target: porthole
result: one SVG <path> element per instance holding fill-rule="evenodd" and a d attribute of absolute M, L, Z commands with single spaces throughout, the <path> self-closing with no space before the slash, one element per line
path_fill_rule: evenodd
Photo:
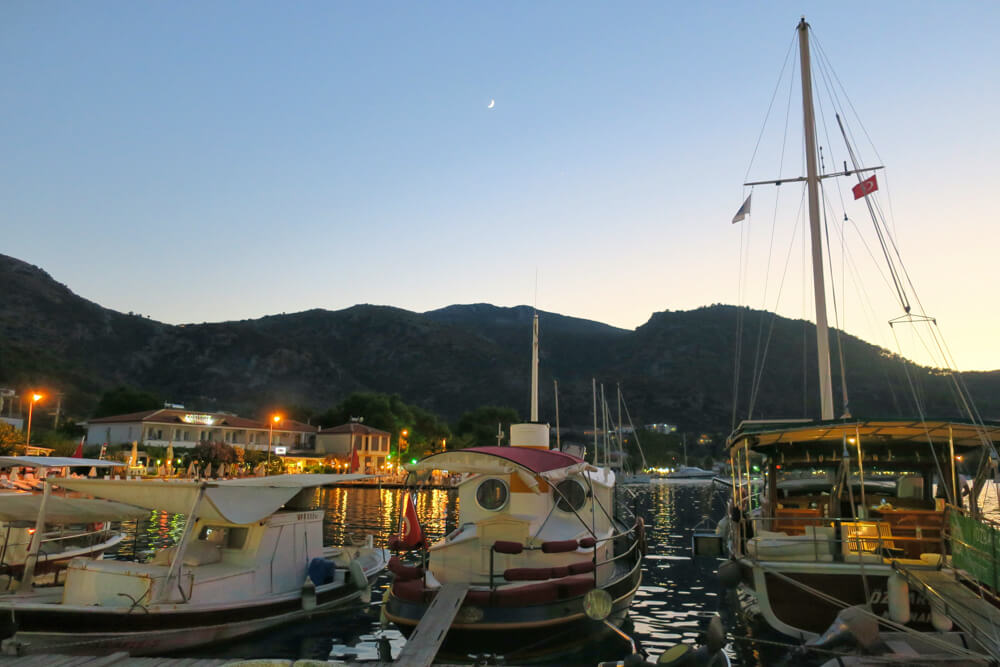
<path fill-rule="evenodd" d="M 498 510 L 505 506 L 508 500 L 509 494 L 507 486 L 502 480 L 492 478 L 482 481 L 477 488 L 476 497 L 478 504 L 484 509 L 492 511 Z"/>
<path fill-rule="evenodd" d="M 581 483 L 572 479 L 567 479 L 557 483 L 554 493 L 557 508 L 565 512 L 578 511 L 582 508 L 586 501 L 587 494 L 585 489 Z"/>

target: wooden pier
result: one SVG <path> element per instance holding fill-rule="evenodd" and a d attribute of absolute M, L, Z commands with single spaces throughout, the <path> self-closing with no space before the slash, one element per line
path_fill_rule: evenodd
<path fill-rule="evenodd" d="M 464 600 L 469 589 L 468 584 L 451 583 L 443 585 L 429 605 L 416 628 L 410 636 L 399 655 L 393 663 L 381 663 L 381 666 L 396 664 L 411 667 L 429 667 L 434 663 L 434 659 L 445 639 L 448 631 Z"/>

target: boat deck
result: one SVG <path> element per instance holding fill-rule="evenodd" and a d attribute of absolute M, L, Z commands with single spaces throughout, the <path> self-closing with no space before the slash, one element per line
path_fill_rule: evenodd
<path fill-rule="evenodd" d="M 935 569 L 924 569 L 912 568 L 899 564 L 894 564 L 895 569 L 906 578 L 910 586 L 925 595 L 931 602 L 932 606 L 940 610 L 974 638 L 995 660 L 1000 660 L 1000 609 L 978 596 L 951 573 Z"/>

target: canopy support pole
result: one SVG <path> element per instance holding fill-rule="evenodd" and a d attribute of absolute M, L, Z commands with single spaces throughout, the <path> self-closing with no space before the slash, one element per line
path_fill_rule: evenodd
<path fill-rule="evenodd" d="M 165 599 L 169 592 L 171 582 L 175 576 L 178 577 L 178 588 L 183 602 L 187 601 L 179 581 L 180 569 L 183 559 L 185 550 L 197 519 L 196 512 L 204 496 L 206 488 L 204 484 L 201 484 L 195 499 L 187 515 L 185 527 L 170 566 L 160 597 Z"/>
<path fill-rule="evenodd" d="M 28 593 L 32 592 L 34 571 L 36 566 L 40 544 L 44 531 L 47 506 L 51 491 L 51 484 L 46 479 L 43 483 L 43 494 L 36 520 L 35 529 L 32 535 L 21 581 L 18 588 L 18 593 Z"/>

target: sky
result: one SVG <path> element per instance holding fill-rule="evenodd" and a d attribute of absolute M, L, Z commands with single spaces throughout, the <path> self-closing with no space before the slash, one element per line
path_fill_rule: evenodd
<path fill-rule="evenodd" d="M 1000 310 L 994 306 L 997 214 L 1000 3 L 864 2 L 627 3 L 547 2 L 57 2 L 8 0 L 0 4 L 0 252 L 39 266 L 80 295 L 107 307 L 172 323 L 232 320 L 362 303 L 385 304 L 420 312 L 458 303 L 523 304 L 632 329 L 656 312 L 732 302 L 813 319 L 803 297 L 810 289 L 796 241 L 774 241 L 772 267 L 764 271 L 775 216 L 764 211 L 775 188 L 755 188 L 752 215 L 745 225 L 729 223 L 748 192 L 743 179 L 801 175 L 800 116 L 779 76 L 803 12 L 868 136 L 866 163 L 885 164 L 879 195 L 921 305 L 938 321 L 959 369 L 1000 369 Z M 843 278 L 837 322 L 851 333 L 897 351 L 886 321 L 898 314 Z M 830 216 L 863 220 L 864 208 L 837 200 Z M 790 109 L 787 155 L 779 165 L 786 109 Z M 919 349 L 898 351 L 925 364 L 934 356 Z M 751 164 L 761 126 L 779 128 L 776 136 L 765 133 Z M 783 271 L 787 284 L 779 300 L 774 285 Z M 796 185 L 778 189 L 797 203 Z"/>

